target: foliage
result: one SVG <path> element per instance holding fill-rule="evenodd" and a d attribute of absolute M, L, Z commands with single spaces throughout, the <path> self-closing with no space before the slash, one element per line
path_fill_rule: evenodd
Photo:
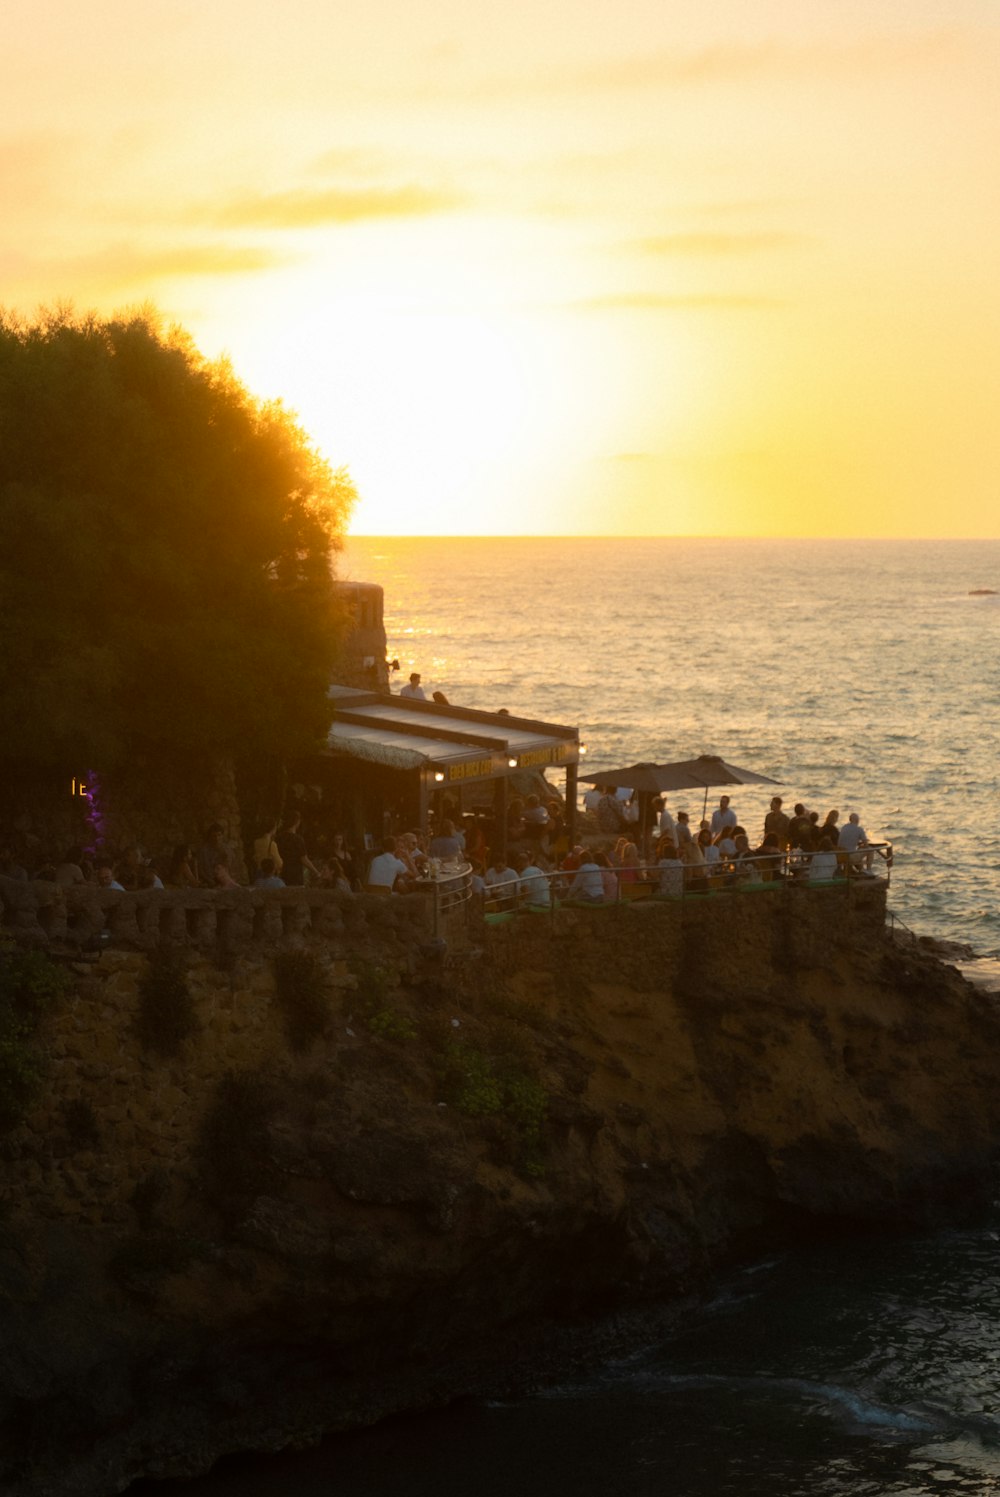
<path fill-rule="evenodd" d="M 418 1032 L 416 1024 L 407 1016 L 398 1012 L 392 1003 L 389 994 L 390 982 L 387 970 L 368 962 L 358 962 L 355 967 L 358 984 L 353 1000 L 354 1012 L 370 1033 L 379 1038 L 403 1042 L 415 1039 Z"/>
<path fill-rule="evenodd" d="M 330 1002 L 327 973 L 317 955 L 307 951 L 287 950 L 277 953 L 274 964 L 276 996 L 283 1013 L 289 1042 L 295 1051 L 304 1051 L 325 1032 L 330 1018 Z"/>
<path fill-rule="evenodd" d="M 58 310 L 32 324 L 0 312 L 0 595 L 0 694 L 5 704 L 5 733 L 0 758 L 14 764 L 131 765 L 139 755 L 197 758 L 208 744 L 221 755 L 308 753 L 326 730 L 331 712 L 326 690 L 336 639 L 330 560 L 354 494 L 347 474 L 330 470 L 283 406 L 251 398 L 225 362 L 206 362 L 183 332 L 164 330 L 149 311 L 103 320 Z"/>
<path fill-rule="evenodd" d="M 41 1059 L 33 1038 L 44 1014 L 64 993 L 68 985 L 68 975 L 42 952 L 0 946 L 0 1130 L 9 1129 L 21 1121 L 38 1090 L 42 1074 Z"/>
<path fill-rule="evenodd" d="M 547 1107 L 547 1097 L 542 1085 L 509 1054 L 492 1055 L 467 1043 L 452 1041 L 445 1048 L 440 1068 L 443 1099 L 469 1117 L 501 1119 L 511 1129 L 514 1157 L 529 1174 L 541 1174 L 542 1133 Z"/>
<path fill-rule="evenodd" d="M 231 1220 L 238 1218 L 247 1200 L 269 1188 L 275 1173 L 269 1150 L 269 1127 L 276 1105 L 273 1088 L 262 1074 L 251 1071 L 233 1071 L 222 1077 L 200 1127 L 197 1153 L 202 1184 L 224 1218 Z"/>
<path fill-rule="evenodd" d="M 186 1039 L 197 1030 L 198 1024 L 186 972 L 178 957 L 173 954 L 156 953 L 152 958 L 139 984 L 139 1007 L 136 1019 L 136 1030 L 142 1047 L 166 1058 L 174 1057 L 180 1052 Z"/>

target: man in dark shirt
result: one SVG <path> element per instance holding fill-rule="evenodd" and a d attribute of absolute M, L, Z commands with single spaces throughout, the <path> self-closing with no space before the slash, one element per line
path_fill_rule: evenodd
<path fill-rule="evenodd" d="M 287 885 L 302 885 L 304 881 L 304 871 L 307 867 L 315 877 L 319 876 L 318 871 L 308 856 L 305 842 L 300 832 L 301 814 L 293 811 L 286 819 L 275 840 L 282 860 L 282 877 Z"/>
<path fill-rule="evenodd" d="M 776 796 L 772 798 L 770 810 L 765 817 L 764 826 L 764 837 L 769 833 L 776 833 L 781 848 L 788 848 L 790 819 L 782 810 L 782 797 Z"/>

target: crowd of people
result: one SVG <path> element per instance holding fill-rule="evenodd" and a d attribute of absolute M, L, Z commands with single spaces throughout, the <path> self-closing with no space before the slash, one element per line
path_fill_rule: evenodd
<path fill-rule="evenodd" d="M 46 879 L 66 887 L 85 885 L 115 890 L 223 888 L 249 887 L 268 890 L 307 885 L 348 893 L 405 893 L 424 888 L 439 875 L 470 869 L 472 888 L 490 911 L 523 905 L 547 909 L 555 896 L 585 903 L 613 902 L 652 893 L 670 896 L 780 879 L 818 881 L 847 876 L 870 876 L 875 853 L 855 811 L 842 824 L 835 808 L 822 819 L 799 802 L 788 816 L 780 796 L 773 797 L 758 841 L 754 846 L 727 794 L 697 826 L 684 809 L 672 814 L 663 796 L 651 801 L 652 826 L 643 850 L 636 808 L 609 789 L 592 804 L 598 829 L 571 847 L 562 801 L 533 794 L 509 801 L 503 837 L 493 816 L 460 813 L 448 803 L 430 831 L 413 830 L 385 838 L 376 850 L 352 848 L 343 832 L 304 827 L 300 810 L 292 809 L 282 821 L 259 829 L 246 858 L 238 857 L 220 822 L 209 824 L 199 845 L 179 844 L 168 857 L 150 858 L 136 845 L 90 857 L 81 847 L 71 847 L 57 860 L 20 858 L 12 844 L 0 845 L 0 875 L 16 879 Z M 244 863 L 249 863 L 249 881 L 240 882 Z"/>
<path fill-rule="evenodd" d="M 548 905 L 555 890 L 563 897 L 585 903 L 607 903 L 651 893 L 674 897 L 741 885 L 785 881 L 821 882 L 844 877 L 871 877 L 875 852 L 856 811 L 842 825 L 838 809 L 829 810 L 824 818 L 797 802 L 790 817 L 780 796 L 773 797 L 757 843 L 753 844 L 727 794 L 722 796 L 712 814 L 693 826 L 689 812 L 678 810 L 675 817 L 661 796 L 651 802 L 650 856 L 642 857 L 637 837 L 638 809 L 611 788 L 599 794 L 592 806 L 600 832 L 619 834 L 612 844 L 573 847 L 557 862 L 536 858 L 533 866 L 520 867 L 516 858 L 503 868 L 496 865 L 483 877 L 487 900 L 502 908 L 519 904 Z"/>

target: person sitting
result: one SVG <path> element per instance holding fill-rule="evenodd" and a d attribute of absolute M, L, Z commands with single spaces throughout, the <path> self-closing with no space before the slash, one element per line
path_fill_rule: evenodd
<path fill-rule="evenodd" d="M 495 912 L 512 909 L 517 895 L 519 881 L 517 872 L 509 866 L 505 854 L 499 850 L 494 855 L 491 862 L 484 875 L 487 909 Z"/>
<path fill-rule="evenodd" d="M 141 849 L 134 844 L 125 848 L 118 861 L 116 877 L 126 890 L 133 890 L 138 887 L 138 878 L 140 870 L 145 863 L 145 859 Z"/>
<path fill-rule="evenodd" d="M 570 898 L 581 902 L 595 904 L 604 902 L 604 889 L 603 870 L 597 862 L 592 852 L 588 850 L 579 866 L 568 892 Z"/>
<path fill-rule="evenodd" d="M 199 880 L 196 868 L 196 857 L 190 844 L 182 844 L 175 847 L 168 868 L 166 882 L 170 887 L 183 888 L 198 888 Z"/>
<path fill-rule="evenodd" d="M 839 838 L 839 849 L 847 854 L 850 867 L 856 871 L 861 870 L 863 866 L 869 871 L 872 865 L 873 855 L 871 851 L 864 852 L 868 845 L 867 833 L 860 823 L 859 813 L 851 812 L 847 823 L 841 828 Z"/>
<path fill-rule="evenodd" d="M 738 831 L 734 837 L 736 852 L 733 862 L 733 881 L 738 884 L 744 882 L 757 883 L 761 882 L 761 874 L 754 852 L 750 849 L 748 837 L 744 831 Z"/>
<path fill-rule="evenodd" d="M 164 886 L 163 882 L 157 873 L 151 861 L 147 859 L 143 861 L 137 872 L 135 888 L 139 890 L 162 890 Z"/>
<path fill-rule="evenodd" d="M 764 882 L 771 882 L 782 877 L 782 868 L 783 854 L 778 832 L 772 831 L 765 834 L 762 844 L 756 851 L 754 855 L 760 871 L 761 877 Z"/>
<path fill-rule="evenodd" d="M 429 864 L 428 855 L 421 849 L 418 834 L 412 831 L 400 835 L 396 842 L 396 855 L 406 866 L 408 881 L 413 882 L 427 875 Z"/>
<path fill-rule="evenodd" d="M 713 837 L 710 829 L 704 828 L 699 832 L 697 840 L 702 852 L 706 866 L 710 872 L 714 870 L 716 865 L 720 863 L 721 859 L 720 849 Z"/>
<path fill-rule="evenodd" d="M 684 866 L 677 854 L 677 847 L 668 837 L 661 837 L 657 850 L 657 867 L 659 874 L 659 894 L 669 897 L 682 897 L 684 890 Z"/>
<path fill-rule="evenodd" d="M 462 855 L 464 840 L 457 832 L 451 820 L 445 818 L 441 824 L 439 832 L 431 840 L 428 850 L 430 857 L 448 861 L 453 861 Z"/>
<path fill-rule="evenodd" d="M 95 866 L 95 871 L 97 884 L 100 889 L 111 890 L 119 892 L 125 892 L 123 884 L 116 879 L 114 864 L 108 859 L 99 859 Z"/>
<path fill-rule="evenodd" d="M 229 870 L 227 862 L 220 860 L 215 864 L 213 871 L 213 879 L 214 887 L 226 890 L 234 890 L 242 887 L 233 878 Z"/>
<path fill-rule="evenodd" d="M 420 673 L 412 672 L 409 677 L 408 684 L 402 687 L 400 693 L 400 697 L 419 700 L 426 700 L 426 694 L 421 685 L 421 677 Z"/>
<path fill-rule="evenodd" d="M 345 894 L 350 894 L 354 891 L 344 869 L 337 858 L 326 858 L 319 865 L 319 876 L 314 886 Z"/>
<path fill-rule="evenodd" d="M 366 892 L 384 894 L 403 891 L 408 873 L 407 867 L 397 854 L 397 838 L 388 836 L 383 842 L 383 852 L 373 858 L 368 871 L 366 885 Z"/>
<path fill-rule="evenodd" d="M 62 861 L 55 866 L 55 882 L 62 887 L 71 887 L 86 883 L 86 877 L 83 870 L 84 854 L 82 848 L 75 846 L 67 850 Z"/>
<path fill-rule="evenodd" d="M 839 846 L 840 830 L 837 824 L 839 819 L 839 810 L 831 809 L 827 813 L 824 823 L 819 829 L 820 842 L 825 837 L 829 838 L 834 849 Z"/>
<path fill-rule="evenodd" d="M 348 845 L 343 831 L 338 830 L 333 833 L 328 850 L 328 860 L 336 860 L 340 865 L 352 889 L 356 887 L 358 880 L 357 860 Z"/>
<path fill-rule="evenodd" d="M 641 863 L 638 849 L 634 842 L 628 841 L 622 851 L 619 875 L 619 882 L 623 885 L 637 885 L 641 878 Z"/>
<path fill-rule="evenodd" d="M 706 861 L 700 841 L 691 837 L 679 847 L 679 855 L 684 866 L 686 887 L 689 892 L 698 893 L 707 892 L 708 885 Z"/>
<path fill-rule="evenodd" d="M 253 888 L 258 889 L 278 889 L 286 887 L 284 880 L 278 874 L 274 859 L 265 856 L 259 861 L 257 875 L 254 880 Z"/>
<path fill-rule="evenodd" d="M 690 825 L 689 813 L 685 811 L 678 811 L 676 818 L 674 830 L 674 840 L 678 850 L 678 854 L 683 860 L 686 846 L 693 840 L 693 834 Z"/>
<path fill-rule="evenodd" d="M 602 851 L 594 851 L 593 858 L 601 870 L 604 903 L 617 903 L 619 891 L 619 875 L 616 873 L 609 855 Z"/>
<path fill-rule="evenodd" d="M 542 868 L 532 861 L 526 852 L 519 852 L 513 860 L 518 879 L 518 896 L 521 903 L 538 907 L 551 907 L 551 896 L 549 882 Z"/>
<path fill-rule="evenodd" d="M 837 856 L 832 840 L 827 836 L 823 836 L 820 841 L 819 849 L 812 854 L 808 871 L 808 881 L 813 882 L 830 880 L 836 877 L 838 869 Z"/>

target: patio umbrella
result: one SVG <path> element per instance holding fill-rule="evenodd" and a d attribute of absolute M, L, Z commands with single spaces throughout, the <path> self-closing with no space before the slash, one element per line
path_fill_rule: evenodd
<path fill-rule="evenodd" d="M 664 788 L 681 788 L 704 787 L 703 817 L 707 807 L 708 788 L 730 785 L 754 784 L 779 785 L 779 781 L 755 771 L 730 764 L 718 756 L 704 754 L 693 759 L 657 766 L 662 773 L 674 773 L 679 777 L 672 787 L 664 783 Z"/>
<path fill-rule="evenodd" d="M 593 784 L 596 788 L 627 788 L 641 794 L 657 795 L 669 790 L 700 788 L 707 782 L 696 776 L 679 772 L 680 766 L 644 762 L 620 769 L 604 771 L 590 775 L 579 776 L 580 782 Z"/>
<path fill-rule="evenodd" d="M 678 771 L 676 766 L 644 762 L 618 770 L 605 771 L 578 778 L 603 790 L 621 787 L 633 790 L 639 798 L 639 832 L 644 855 L 649 854 L 650 803 L 653 797 L 669 790 L 701 788 L 705 781 Z"/>

